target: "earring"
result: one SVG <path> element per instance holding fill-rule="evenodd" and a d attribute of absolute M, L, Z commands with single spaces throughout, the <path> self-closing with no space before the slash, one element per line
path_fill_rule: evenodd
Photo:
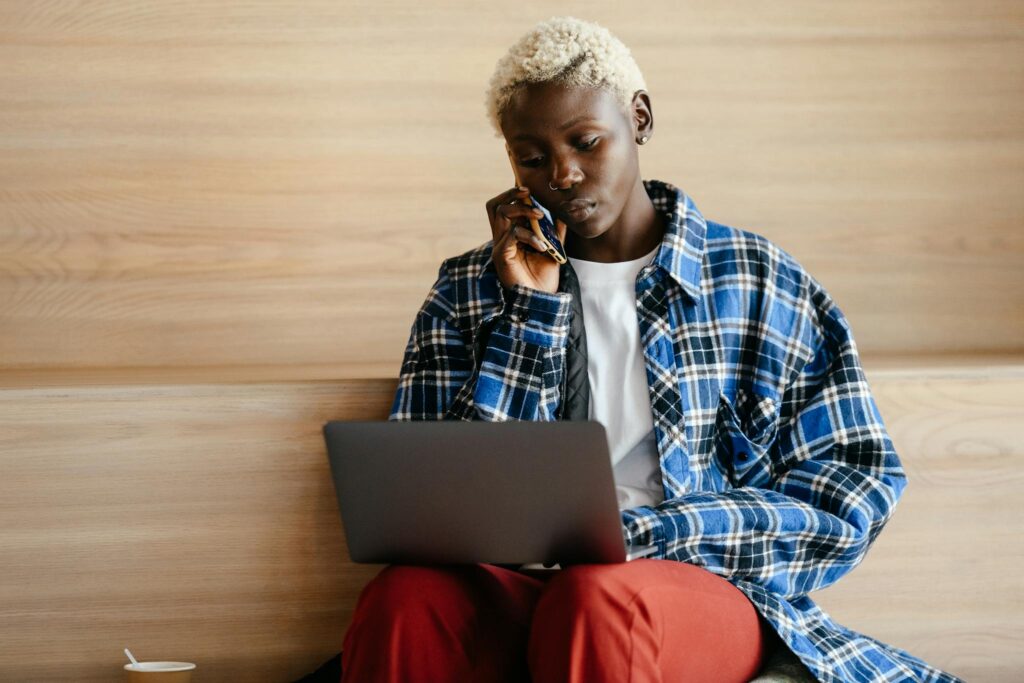
<path fill-rule="evenodd" d="M 648 140 L 648 136 L 645 135 L 641 137 L 639 141 L 640 144 L 645 144 L 647 141 Z"/>

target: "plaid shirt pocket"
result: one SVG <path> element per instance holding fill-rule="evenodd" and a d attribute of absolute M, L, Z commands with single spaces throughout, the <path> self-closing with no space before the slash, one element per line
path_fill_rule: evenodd
<path fill-rule="evenodd" d="M 772 397 L 755 394 L 741 388 L 736 391 L 736 399 L 731 401 L 725 393 L 721 393 L 716 417 L 715 449 L 716 455 L 726 471 L 733 487 L 756 487 L 767 488 L 773 479 L 775 469 L 770 452 L 777 436 L 778 414 L 776 402 Z"/>

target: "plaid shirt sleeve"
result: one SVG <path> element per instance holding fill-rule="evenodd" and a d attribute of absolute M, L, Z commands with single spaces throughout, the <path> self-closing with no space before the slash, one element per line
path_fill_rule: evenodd
<path fill-rule="evenodd" d="M 720 492 L 690 492 L 654 507 L 646 506 L 622 511 L 623 521 L 630 544 L 658 546 L 656 557 L 692 563 L 719 575 L 754 582 L 788 600 L 827 587 L 858 565 L 892 514 L 906 484 L 904 472 L 868 386 L 849 325 L 841 311 L 820 284 L 808 275 L 810 302 L 798 335 L 813 351 L 813 356 L 792 378 L 784 392 L 775 439 L 761 450 L 741 435 L 724 435 L 725 440 L 740 439 L 753 467 L 770 472 L 761 487 L 743 486 Z"/>
<path fill-rule="evenodd" d="M 460 330 L 455 301 L 474 299 L 470 296 L 460 296 L 445 261 L 440 268 L 438 278 L 416 316 L 405 352 L 396 393 L 389 420 L 431 420 L 452 419 L 498 421 L 516 420 L 553 421 L 559 402 L 571 311 L 571 294 L 551 293 L 516 285 L 509 289 L 499 288 L 503 305 L 498 316 L 481 320 L 479 330 Z M 469 279 L 463 279 L 458 286 L 465 286 Z"/>

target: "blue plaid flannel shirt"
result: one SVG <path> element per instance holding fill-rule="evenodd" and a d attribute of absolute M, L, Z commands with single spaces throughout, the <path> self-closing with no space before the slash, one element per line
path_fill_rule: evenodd
<path fill-rule="evenodd" d="M 784 251 L 760 235 L 705 220 L 687 194 L 668 183 L 648 179 L 643 183 L 655 206 L 666 218 L 667 230 L 654 261 L 639 272 L 636 284 L 637 312 L 662 471 L 665 502 L 622 511 L 623 530 L 631 544 L 658 546 L 657 558 L 688 562 L 725 578 L 742 591 L 813 674 L 822 682 L 909 681 L 960 681 L 906 652 L 836 624 L 807 594 L 831 585 L 859 564 L 893 512 L 908 481 L 865 379 L 849 323 L 822 285 Z M 501 286 L 491 260 L 491 241 L 443 262 L 430 293 L 414 319 L 390 420 L 558 420 L 572 294 Z"/>

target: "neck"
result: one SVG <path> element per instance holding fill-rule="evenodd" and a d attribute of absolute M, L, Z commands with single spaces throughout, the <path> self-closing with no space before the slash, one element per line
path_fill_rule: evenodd
<path fill-rule="evenodd" d="M 635 260 L 649 253 L 662 241 L 665 230 L 663 217 L 656 210 L 639 177 L 616 222 L 602 234 L 590 239 L 579 238 L 570 232 L 567 236 L 565 247 L 569 256 L 582 260 L 606 263 L 611 263 Z"/>

